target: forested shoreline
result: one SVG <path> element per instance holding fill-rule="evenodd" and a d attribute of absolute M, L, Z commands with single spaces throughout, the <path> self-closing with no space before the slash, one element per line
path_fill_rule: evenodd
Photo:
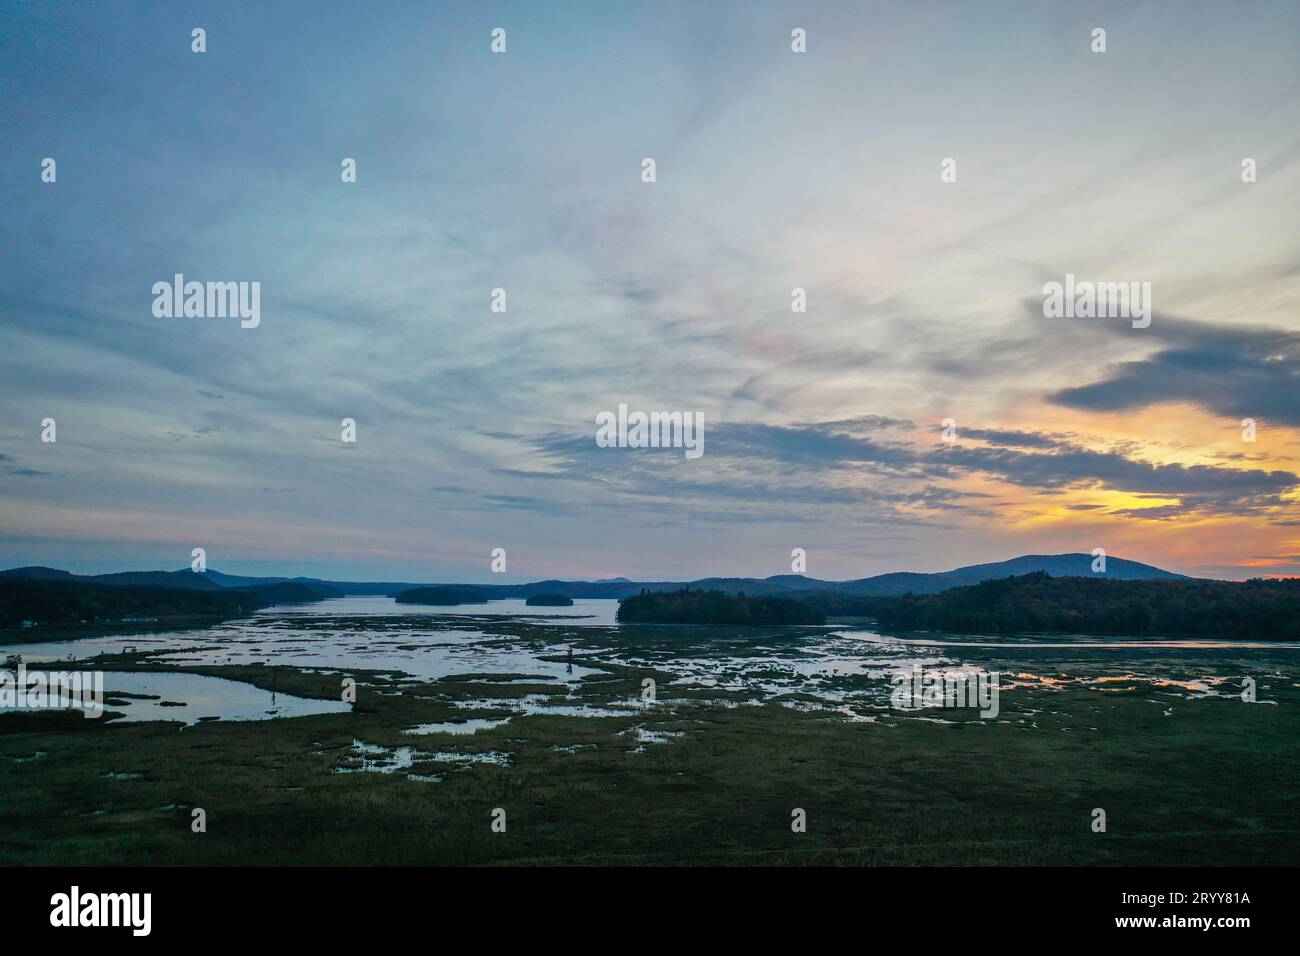
<path fill-rule="evenodd" d="M 1104 578 L 1054 577 L 1037 571 L 1027 575 L 991 580 L 934 594 L 841 599 L 834 595 L 810 595 L 808 601 L 833 613 L 870 615 L 886 631 L 930 630 L 982 634 L 1041 633 L 1077 633 L 1110 636 L 1163 636 L 1277 640 L 1300 640 L 1300 579 L 1254 579 L 1243 582 L 1207 581 L 1108 580 Z"/>

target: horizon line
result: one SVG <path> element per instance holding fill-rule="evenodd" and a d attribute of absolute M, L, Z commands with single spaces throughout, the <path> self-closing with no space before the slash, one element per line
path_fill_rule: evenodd
<path fill-rule="evenodd" d="M 225 571 L 209 565 L 202 573 L 214 573 L 232 577 L 300 579 L 339 583 L 368 584 L 377 583 L 428 584 L 459 584 L 481 586 L 515 586 L 546 581 L 569 583 L 691 583 L 704 580 L 749 580 L 764 581 L 776 578 L 795 578 L 832 583 L 847 583 L 898 574 L 939 575 L 976 567 L 999 564 L 1026 558 L 1094 557 L 1088 552 L 1075 551 L 1052 553 L 1023 553 L 1004 558 L 979 561 L 935 571 L 896 569 L 858 577 L 840 578 L 823 578 L 791 571 L 769 574 L 708 574 L 689 577 L 631 577 L 622 574 L 604 575 L 597 577 L 565 577 L 549 576 L 528 578 L 511 576 L 512 580 L 439 580 L 383 576 L 366 578 L 327 576 L 298 573 L 245 573 Z M 160 567 L 152 568 L 133 567 L 115 571 L 77 572 L 53 565 L 26 563 L 0 569 L 0 574 L 28 568 L 43 568 L 83 577 L 133 573 L 177 573 L 193 569 Z M 1135 559 L 1106 554 L 1106 560 L 1137 564 L 1170 574 L 1213 580 L 1231 580 L 1226 578 L 1175 570 Z M 1300 575 L 1255 573 L 1247 566 L 1231 566 L 1249 577 L 1293 578 Z"/>

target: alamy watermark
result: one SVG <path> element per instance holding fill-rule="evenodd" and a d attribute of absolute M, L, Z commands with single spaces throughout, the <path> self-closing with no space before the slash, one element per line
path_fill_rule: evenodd
<path fill-rule="evenodd" d="M 1065 282 L 1050 281 L 1043 286 L 1043 315 L 1049 318 L 1131 318 L 1133 328 L 1147 328 L 1151 322 L 1151 282 L 1076 281 L 1074 273 L 1066 273 Z"/>
<path fill-rule="evenodd" d="M 627 403 L 620 403 L 617 414 L 607 411 L 598 412 L 595 421 L 597 425 L 596 443 L 599 447 L 638 448 L 658 448 L 663 447 L 684 448 L 686 459 L 698 459 L 704 452 L 704 421 L 702 412 L 629 412 Z"/>
<path fill-rule="evenodd" d="M 118 927 L 130 928 L 134 937 L 144 937 L 151 934 L 152 893 L 104 893 L 82 892 L 79 886 L 73 885 L 68 893 L 56 893 L 51 898 L 50 925 L 57 928 L 87 927 L 91 928 Z"/>
<path fill-rule="evenodd" d="M 185 281 L 183 274 L 176 273 L 171 283 L 160 281 L 153 284 L 152 293 L 155 297 L 152 308 L 153 316 L 160 318 L 185 317 L 214 318 L 239 317 L 241 328 L 257 328 L 260 324 L 260 281 L 214 282 Z"/>
<path fill-rule="evenodd" d="M 914 668 L 899 668 L 892 677 L 891 707 L 902 710 L 918 710 L 928 708 L 965 708 L 978 709 L 983 719 L 997 718 L 1000 708 L 999 672 L 973 671 L 927 671 L 919 665 Z"/>
<path fill-rule="evenodd" d="M 0 669 L 0 710 L 27 710 L 80 709 L 85 717 L 96 718 L 103 715 L 103 673 L 99 671 L 65 671 L 48 673 L 36 670 L 28 671 L 24 663 L 20 660 L 7 662 Z"/>

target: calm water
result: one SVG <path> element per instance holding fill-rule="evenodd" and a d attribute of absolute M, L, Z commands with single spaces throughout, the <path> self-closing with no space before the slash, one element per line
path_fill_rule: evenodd
<path fill-rule="evenodd" d="M 561 624 L 575 626 L 614 626 L 618 601 L 594 599 L 574 599 L 573 607 L 529 607 L 523 599 L 492 600 L 484 604 L 444 607 L 398 604 L 391 598 L 380 596 L 355 596 L 310 604 L 264 609 L 263 614 L 271 613 L 281 616 L 331 617 L 342 614 L 353 615 L 403 616 L 432 614 L 471 618 L 504 618 L 511 617 L 536 623 Z"/>
<path fill-rule="evenodd" d="M 999 672 L 1004 690 L 1020 685 L 1081 685 L 1107 691 L 1120 683 L 1164 698 L 1239 695 L 1243 676 L 1257 681 L 1261 702 L 1273 691 L 1300 687 L 1300 645 L 1256 642 L 1067 639 L 892 638 L 864 629 L 832 629 L 795 640 L 774 639 L 691 629 L 648 629 L 613 625 L 616 601 L 582 600 L 570 608 L 528 608 L 519 600 L 448 609 L 400 605 L 385 597 L 349 597 L 307 605 L 267 608 L 254 616 L 204 629 L 7 647 L 6 653 L 21 653 L 29 664 L 118 653 L 131 647 L 171 664 L 280 664 L 334 673 L 368 670 L 432 680 L 455 675 L 485 674 L 571 686 L 600 670 L 568 662 L 568 647 L 583 660 L 653 666 L 675 675 L 659 696 L 671 697 L 674 686 L 700 686 L 739 693 L 758 703 L 775 695 L 806 694 L 852 718 L 878 711 L 887 703 L 891 676 L 901 668 L 946 672 L 980 670 Z M 106 688 L 159 698 L 132 702 L 120 709 L 131 719 L 258 719 L 346 709 L 345 705 L 272 695 L 245 684 L 197 675 L 107 674 Z M 517 700 L 485 698 L 467 705 L 594 717 L 609 709 L 539 695 Z M 160 707 L 161 699 L 182 703 L 185 707 Z M 438 725 L 414 732 L 448 732 Z M 631 703 L 611 702 L 616 714 Z M 522 624 L 545 624 L 544 628 L 518 628 Z"/>
<path fill-rule="evenodd" d="M 255 720 L 350 711 L 350 705 L 342 702 L 315 700 L 260 689 L 249 684 L 205 675 L 174 673 L 105 671 L 103 678 L 104 710 L 118 715 L 113 722 L 173 721 L 191 724 L 206 720 Z M 0 712 L 18 709 L 0 705 Z"/>

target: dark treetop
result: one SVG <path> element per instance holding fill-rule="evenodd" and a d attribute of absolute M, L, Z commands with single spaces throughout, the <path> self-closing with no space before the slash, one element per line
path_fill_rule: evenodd
<path fill-rule="evenodd" d="M 715 625 L 770 625 L 774 624 L 815 625 L 824 623 L 825 617 L 821 611 L 806 603 L 788 598 L 766 597 L 748 597 L 744 594 L 730 595 L 720 592 L 685 589 L 658 593 L 645 590 L 620 602 L 616 619 L 622 623 L 661 623 Z"/>

